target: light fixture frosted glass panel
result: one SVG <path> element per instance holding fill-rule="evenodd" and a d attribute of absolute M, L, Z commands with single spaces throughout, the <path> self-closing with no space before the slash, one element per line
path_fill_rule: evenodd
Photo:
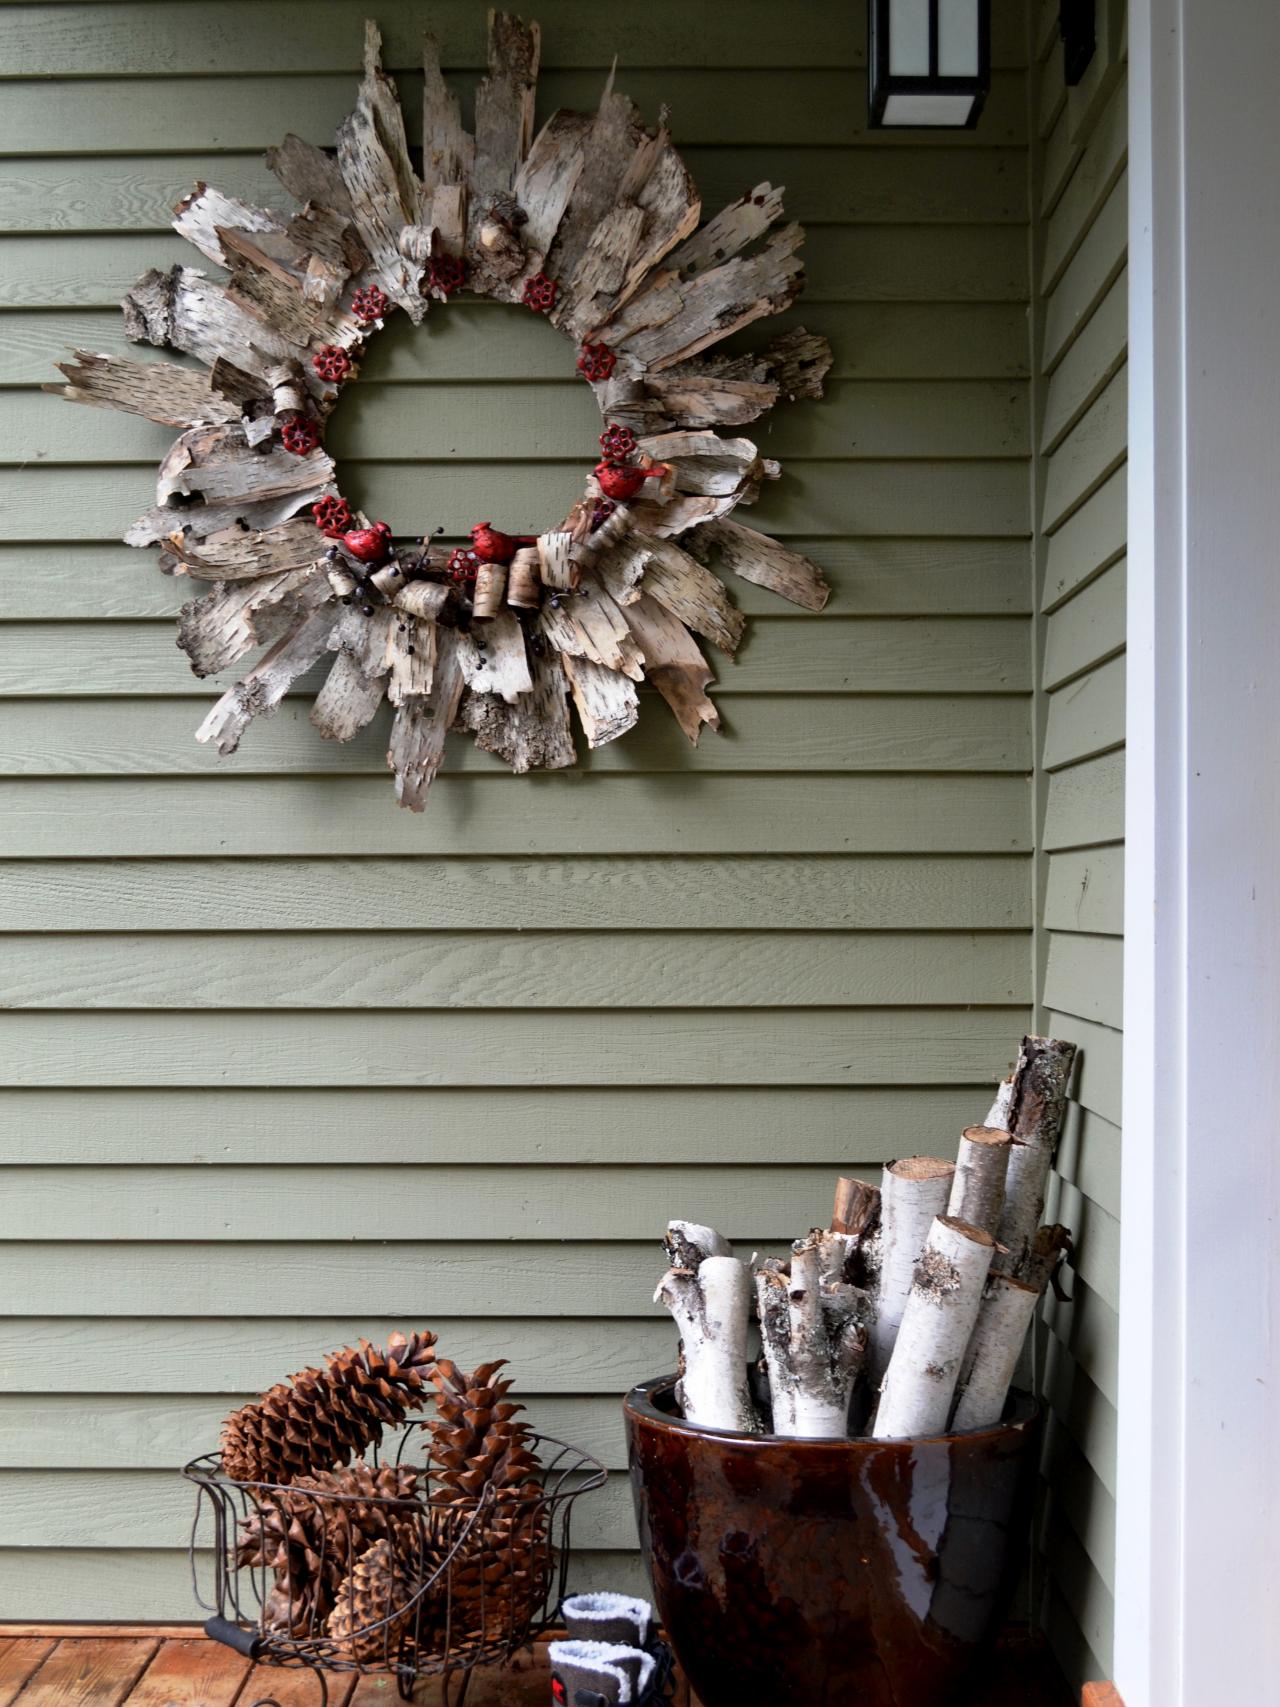
<path fill-rule="evenodd" d="M 930 32 L 929 17 L 930 9 L 929 0 L 890 0 L 889 68 L 891 76 L 927 76 L 930 70 L 929 49 Z"/>
<path fill-rule="evenodd" d="M 974 96 L 968 95 L 893 94 L 887 98 L 881 123 L 884 127 L 939 127 L 954 128 L 967 126 L 974 103 Z"/>
<path fill-rule="evenodd" d="M 974 77 L 979 69 L 979 37 L 978 0 L 938 0 L 938 72 L 945 77 Z"/>

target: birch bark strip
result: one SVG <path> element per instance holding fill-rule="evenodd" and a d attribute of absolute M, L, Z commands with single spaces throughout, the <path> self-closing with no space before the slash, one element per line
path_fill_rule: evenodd
<path fill-rule="evenodd" d="M 56 364 L 69 383 L 43 385 L 41 390 L 78 403 L 134 414 L 167 426 L 185 428 L 200 423 L 237 420 L 241 412 L 239 405 L 211 390 L 209 375 L 167 362 L 139 363 L 108 355 L 76 349 L 76 361 Z"/>
<path fill-rule="evenodd" d="M 530 659 L 533 689 L 509 704 L 496 696 L 470 693 L 463 702 L 458 723 L 474 733 L 477 746 L 503 759 L 519 775 L 534 769 L 554 769 L 572 767 L 576 760 L 567 701 L 568 685 L 559 657 L 546 649 L 541 656 L 535 651 Z"/>
<path fill-rule="evenodd" d="M 852 1395 L 867 1352 L 866 1295 L 839 1279 L 843 1256 L 842 1241 L 829 1234 L 817 1233 L 794 1243 L 789 1265 L 773 1258 L 756 1270 L 756 1282 L 762 1343 L 769 1379 L 773 1434 L 792 1437 L 838 1440 L 847 1436 Z M 831 1245 L 842 1247 L 832 1256 Z"/>
<path fill-rule="evenodd" d="M 690 743 L 696 748 L 703 725 L 717 732 L 721 729 L 718 711 L 704 690 L 716 678 L 687 629 L 654 600 L 643 594 L 625 609 L 625 619 L 644 659 L 644 674 L 665 700 Z"/>
<path fill-rule="evenodd" d="M 563 655 L 562 661 L 582 728 L 592 749 L 618 738 L 634 726 L 638 717 L 638 696 L 633 682 L 625 675 L 606 668 L 586 658 Z"/>
<path fill-rule="evenodd" d="M 871 1433 L 874 1439 L 895 1439 L 933 1435 L 946 1431 L 961 1367 L 979 1313 L 994 1246 L 991 1235 L 962 1221 L 941 1215 L 934 1222 L 920 1259 L 886 1374 Z"/>
<path fill-rule="evenodd" d="M 702 533 L 702 539 L 718 547 L 725 567 L 743 579 L 759 585 L 807 609 L 820 612 L 828 601 L 830 590 L 818 566 L 805 557 L 786 548 L 773 539 L 735 521 L 723 517 L 710 521 Z"/>
<path fill-rule="evenodd" d="M 397 803 L 415 812 L 424 811 L 428 793 L 443 760 L 447 732 L 454 722 L 465 684 L 457 655 L 455 630 L 441 628 L 438 639 L 438 652 L 431 695 L 420 698 L 407 698 L 396 708 L 387 756 L 388 766 L 394 772 Z"/>

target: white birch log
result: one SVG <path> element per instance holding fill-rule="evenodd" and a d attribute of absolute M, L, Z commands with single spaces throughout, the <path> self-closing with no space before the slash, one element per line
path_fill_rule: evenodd
<path fill-rule="evenodd" d="M 660 1282 L 654 1297 L 672 1312 L 681 1337 L 681 1373 L 676 1393 L 686 1420 L 703 1425 L 754 1434 L 761 1432 L 761 1422 L 749 1392 L 747 1369 L 747 1340 L 752 1286 L 746 1265 L 728 1253 L 726 1243 L 714 1230 L 681 1221 L 670 1224 L 665 1244 L 669 1258 L 678 1258 Z"/>
<path fill-rule="evenodd" d="M 861 1240 L 873 1232 L 879 1221 L 881 1210 L 881 1193 L 880 1189 L 854 1176 L 842 1176 L 837 1180 L 831 1225 L 831 1231 L 853 1239 Z"/>
<path fill-rule="evenodd" d="M 1014 1142 L 1008 1132 L 984 1127 L 967 1127 L 961 1137 L 956 1168 L 947 1210 L 950 1216 L 964 1220 L 994 1235 L 999 1225 L 1004 1203 L 1007 1174 Z"/>
<path fill-rule="evenodd" d="M 878 1386 L 889 1364 L 913 1282 L 915 1270 L 935 1218 L 946 1213 L 955 1165 L 936 1158 L 917 1157 L 893 1162 L 884 1168 L 881 1189 L 881 1222 L 876 1255 L 878 1270 L 874 1315 L 871 1327 L 869 1364 L 872 1386 Z"/>
<path fill-rule="evenodd" d="M 989 1427 L 1001 1420 L 1010 1385 L 1041 1293 L 1040 1287 L 1001 1273 L 991 1273 L 988 1280 L 958 1382 L 958 1397 L 951 1426 L 956 1431 Z"/>
<path fill-rule="evenodd" d="M 842 1280 L 846 1241 L 840 1235 L 819 1231 L 793 1244 L 790 1264 L 772 1258 L 755 1271 L 763 1352 L 769 1377 L 773 1434 L 792 1437 L 834 1439 L 847 1437 L 852 1393 L 865 1361 L 867 1295 Z"/>
<path fill-rule="evenodd" d="M 1013 1097 L 1013 1078 L 1011 1074 L 998 1085 L 995 1098 L 983 1122 L 986 1127 L 1008 1131 Z"/>
<path fill-rule="evenodd" d="M 947 1428 L 959 1375 L 982 1302 L 994 1244 L 990 1234 L 951 1217 L 939 1216 L 933 1223 L 916 1272 L 885 1377 L 871 1433 L 874 1439 L 894 1439 L 939 1434 Z"/>
<path fill-rule="evenodd" d="M 1049 1177 L 1065 1113 L 1067 1091 L 1077 1051 L 1074 1043 L 1037 1036 L 1026 1036 L 1012 1080 L 1007 1118 L 1008 1130 L 1021 1142 L 1010 1156 L 1004 1208 L 996 1240 L 1004 1249 L 998 1253 L 994 1266 L 1001 1271 L 1018 1275 L 1027 1261 L 1044 1209 Z"/>

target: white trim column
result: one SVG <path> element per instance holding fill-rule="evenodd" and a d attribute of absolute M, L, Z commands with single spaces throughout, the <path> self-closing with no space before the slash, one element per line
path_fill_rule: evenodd
<path fill-rule="evenodd" d="M 1280 7 L 1243 0 L 1133 0 L 1131 8 L 1130 433 L 1125 1032 L 1115 1681 L 1127 1707 L 1212 1707 L 1280 1700 L 1280 188 Z"/>

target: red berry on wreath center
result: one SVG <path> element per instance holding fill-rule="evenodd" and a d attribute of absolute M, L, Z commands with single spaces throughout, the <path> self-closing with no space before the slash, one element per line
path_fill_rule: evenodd
<path fill-rule="evenodd" d="M 586 342 L 582 345 L 577 364 L 577 368 L 589 382 L 594 383 L 608 380 L 614 371 L 618 356 L 607 344 Z"/>
<path fill-rule="evenodd" d="M 286 419 L 281 428 L 281 442 L 285 450 L 295 455 L 302 456 L 308 454 L 318 446 L 320 438 L 319 427 L 315 421 L 303 414 L 293 414 Z"/>
<path fill-rule="evenodd" d="M 343 498 L 331 495 L 322 498 L 312 506 L 312 514 L 316 525 L 327 538 L 339 539 L 345 531 L 351 527 L 353 518 L 348 502 Z"/>
<path fill-rule="evenodd" d="M 522 300 L 525 305 L 535 312 L 546 314 L 552 310 L 558 297 L 558 282 L 541 272 L 527 279 L 523 285 Z"/>
<path fill-rule="evenodd" d="M 383 318 L 391 309 L 391 299 L 379 286 L 371 285 L 356 291 L 351 301 L 351 310 L 356 319 L 365 324 L 375 322 Z"/>
<path fill-rule="evenodd" d="M 312 356 L 312 366 L 319 377 L 328 383 L 339 384 L 348 376 L 352 369 L 353 363 L 347 351 L 335 345 L 324 345 Z"/>
<path fill-rule="evenodd" d="M 448 569 L 451 578 L 458 584 L 476 580 L 480 560 L 473 548 L 459 547 L 453 550 L 449 558 Z"/>
<path fill-rule="evenodd" d="M 599 442 L 608 461 L 615 463 L 625 462 L 634 454 L 637 447 L 637 438 L 633 430 L 629 427 L 610 422 L 604 434 L 600 435 Z"/>

